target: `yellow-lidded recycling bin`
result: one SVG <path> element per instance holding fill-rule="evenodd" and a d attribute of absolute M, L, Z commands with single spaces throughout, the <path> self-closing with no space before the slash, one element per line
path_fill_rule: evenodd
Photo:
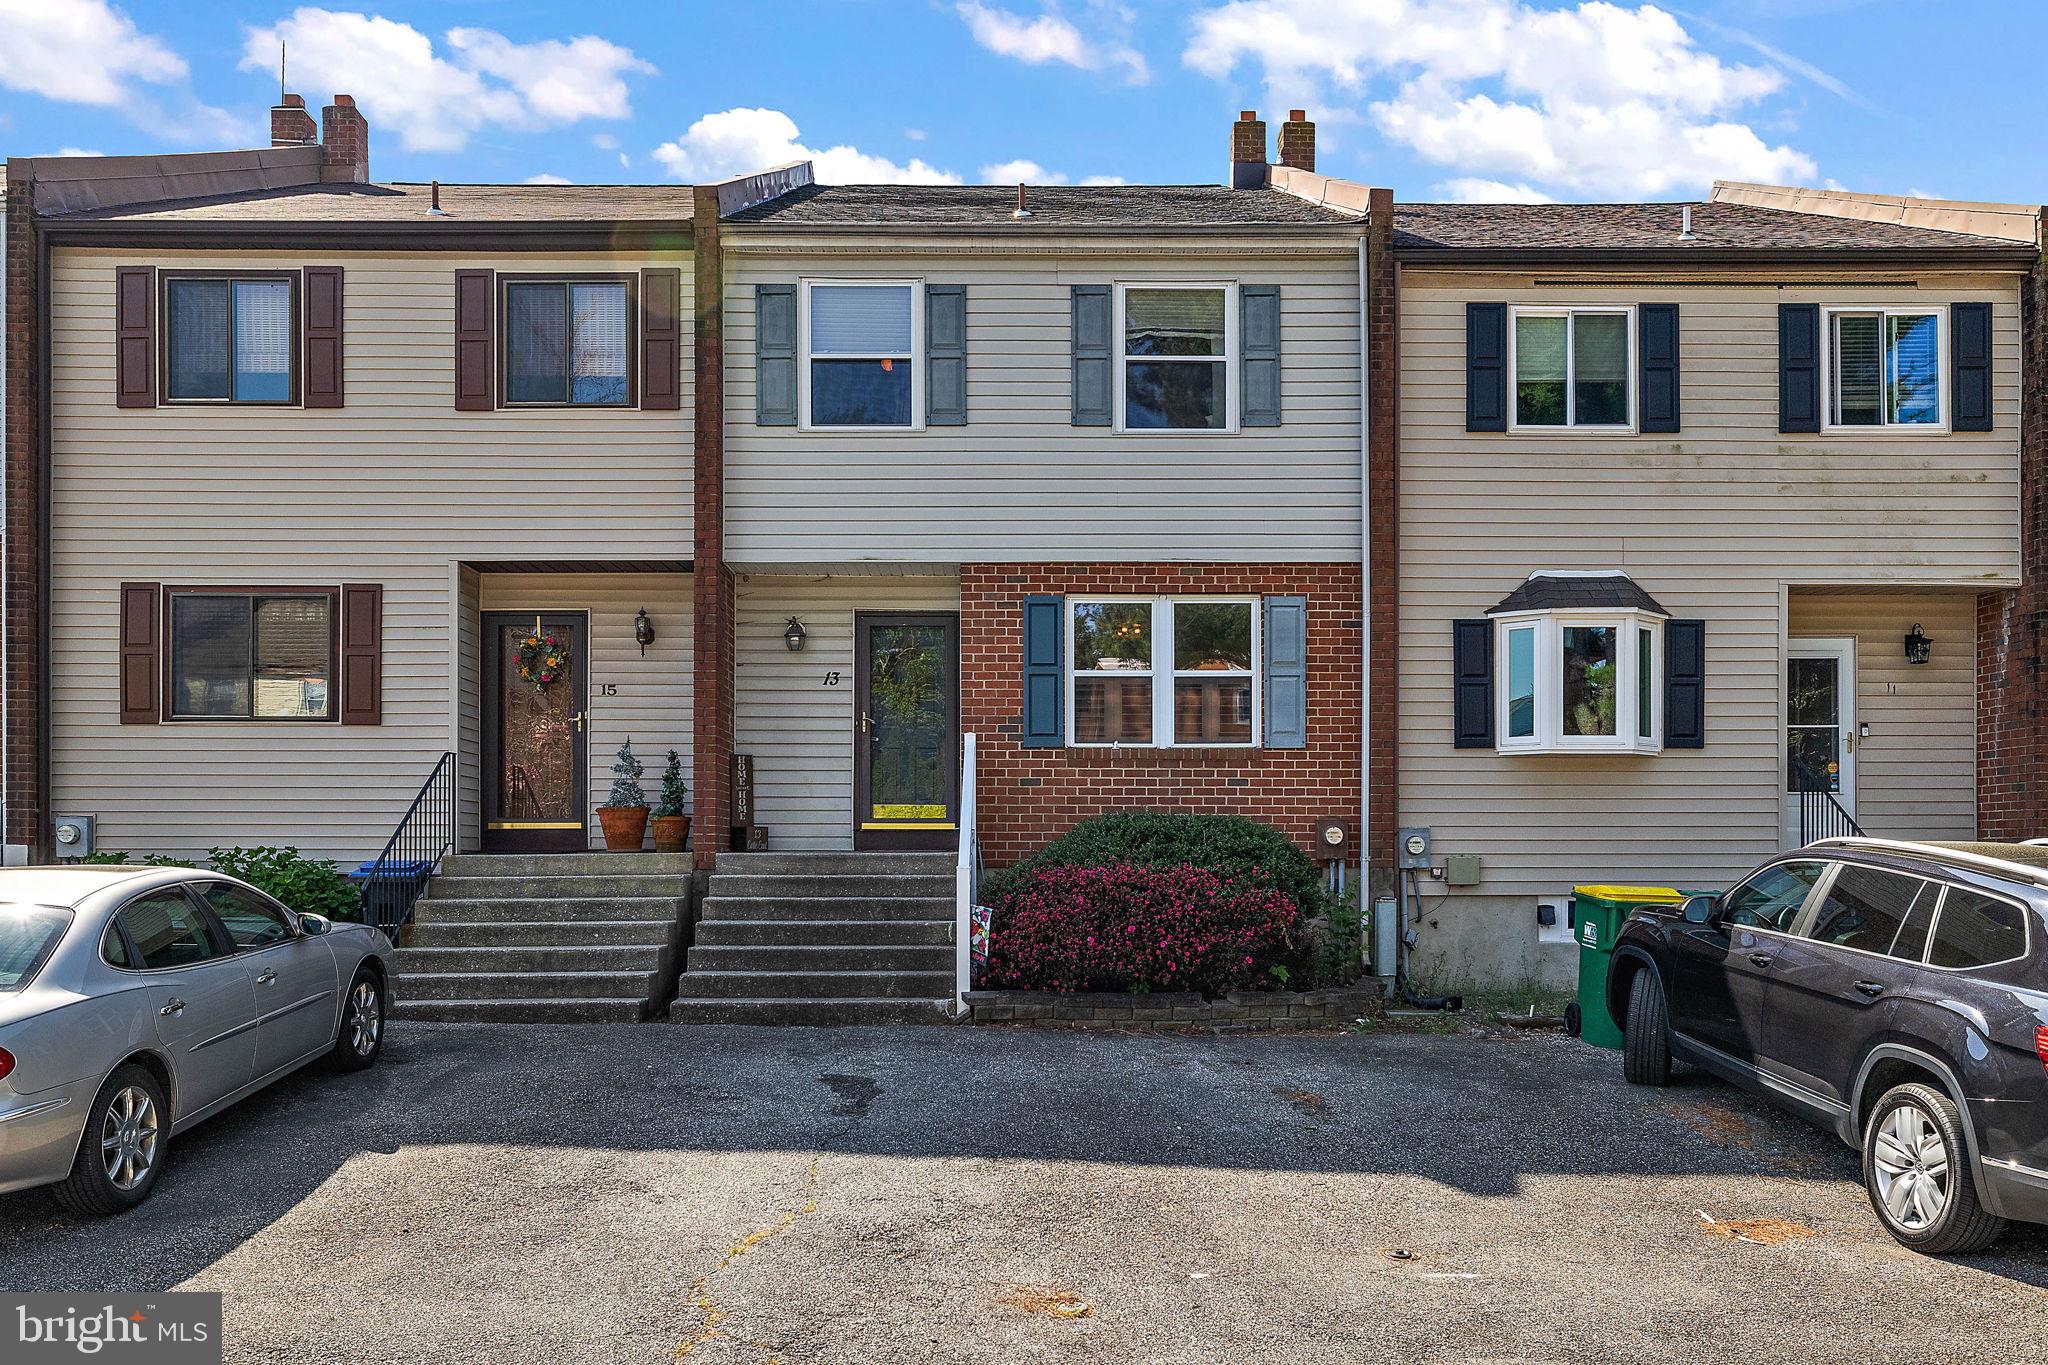
<path fill-rule="evenodd" d="M 1687 892 L 1665 887 L 1617 885 L 1580 885 L 1574 887 L 1574 932 L 1580 950 L 1577 1006 L 1578 1037 L 1597 1046 L 1615 1049 L 1623 1047 L 1623 1032 L 1608 1009 L 1606 989 L 1611 957 L 1624 920 L 1633 908 L 1643 905 L 1676 905 L 1687 899 Z"/>

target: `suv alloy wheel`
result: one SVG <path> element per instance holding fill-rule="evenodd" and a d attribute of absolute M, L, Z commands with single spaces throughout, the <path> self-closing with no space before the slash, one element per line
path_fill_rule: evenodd
<path fill-rule="evenodd" d="M 1904 1246 L 1930 1254 L 1968 1254 L 1986 1249 L 2004 1231 L 2005 1221 L 1985 1211 L 1978 1200 L 1971 1175 L 1962 1115 L 1946 1094 L 1918 1082 L 1898 1085 L 1881 1096 L 1866 1125 L 1862 1147 L 1865 1185 L 1874 1210 L 1888 1232 Z"/>

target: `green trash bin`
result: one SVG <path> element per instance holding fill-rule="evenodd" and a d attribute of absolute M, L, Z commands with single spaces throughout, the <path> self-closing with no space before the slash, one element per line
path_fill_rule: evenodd
<path fill-rule="evenodd" d="M 1617 1050 L 1623 1046 L 1623 1031 L 1608 1008 L 1606 991 L 1610 960 L 1623 923 L 1632 909 L 1642 905 L 1675 905 L 1683 902 L 1689 893 L 1672 888 L 1644 886 L 1582 885 L 1574 887 L 1574 931 L 1580 954 L 1575 1020 L 1577 1027 L 1570 1030 L 1589 1044 Z"/>

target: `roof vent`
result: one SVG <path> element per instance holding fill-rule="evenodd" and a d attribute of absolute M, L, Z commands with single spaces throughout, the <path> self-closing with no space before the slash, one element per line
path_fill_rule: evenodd
<path fill-rule="evenodd" d="M 1027 204 L 1027 192 L 1025 183 L 1019 182 L 1017 189 L 1017 205 L 1011 216 L 1015 220 L 1021 220 L 1030 219 L 1033 215 Z"/>
<path fill-rule="evenodd" d="M 438 180 L 433 180 L 431 184 L 431 200 L 429 209 L 426 211 L 428 216 L 442 217 L 449 216 L 446 211 L 442 208 L 440 200 L 440 188 Z"/>
<path fill-rule="evenodd" d="M 1679 240 L 1684 241 L 1692 241 L 1696 239 L 1693 229 L 1692 215 L 1693 210 L 1691 205 L 1682 206 Z"/>

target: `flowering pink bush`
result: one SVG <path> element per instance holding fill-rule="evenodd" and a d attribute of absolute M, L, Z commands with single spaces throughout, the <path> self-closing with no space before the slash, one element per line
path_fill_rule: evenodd
<path fill-rule="evenodd" d="M 1282 983 L 1268 971 L 1285 960 L 1301 916 L 1291 897 L 1276 889 L 1228 880 L 1191 865 L 1160 867 L 1114 864 L 1103 866 L 1057 866 L 1040 869 L 995 907 L 989 956 L 980 984 L 990 989 L 1035 989 L 1061 992 L 1153 990 L 1196 991 L 1212 996 L 1231 990 L 1276 988 Z"/>

